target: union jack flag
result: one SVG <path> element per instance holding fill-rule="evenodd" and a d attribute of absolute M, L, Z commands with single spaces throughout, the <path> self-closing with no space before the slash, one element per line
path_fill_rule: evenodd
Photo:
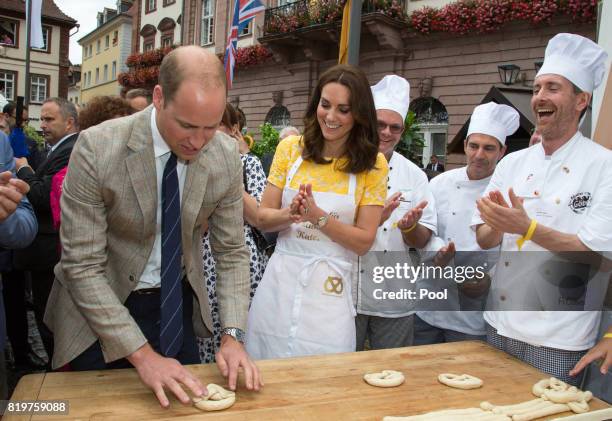
<path fill-rule="evenodd" d="M 258 13 L 266 9 L 260 0 L 235 0 L 234 5 L 234 9 L 232 21 L 228 36 L 227 45 L 224 58 L 224 64 L 228 89 L 232 87 L 236 55 L 238 36 L 255 16 Z"/>

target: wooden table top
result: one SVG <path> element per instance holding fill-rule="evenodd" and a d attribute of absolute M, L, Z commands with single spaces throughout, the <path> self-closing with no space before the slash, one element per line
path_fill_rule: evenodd
<path fill-rule="evenodd" d="M 381 420 L 385 415 L 404 416 L 444 409 L 476 407 L 484 400 L 497 404 L 511 404 L 534 399 L 531 390 L 533 384 L 548 376 L 526 364 L 481 342 L 460 342 L 456 343 L 309 357 L 260 361 L 258 365 L 264 377 L 265 387 L 259 394 L 239 387 L 235 406 L 221 412 L 205 413 L 172 399 L 170 409 L 161 409 L 152 392 L 141 383 L 135 369 L 81 372 L 66 372 L 29 375 L 22 378 L 11 399 L 69 400 L 69 414 L 61 416 L 6 416 L 5 420 L 48 419 L 94 420 L 120 420 L 137 419 L 158 420 L 179 417 L 183 420 L 199 419 L 232 420 Z M 381 371 L 385 369 L 397 370 L 405 373 L 406 381 L 399 387 L 386 389 L 373 387 L 365 383 L 362 378 L 365 373 Z M 446 372 L 459 374 L 468 373 L 484 380 L 483 388 L 471 390 L 452 389 L 437 382 L 437 375 Z M 190 365 L 191 370 L 204 382 L 227 385 L 215 365 Z M 590 404 L 592 410 L 609 407 L 605 402 L 593 398 Z"/>

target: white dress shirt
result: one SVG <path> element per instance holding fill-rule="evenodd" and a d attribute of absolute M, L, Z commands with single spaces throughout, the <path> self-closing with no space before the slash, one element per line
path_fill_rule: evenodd
<path fill-rule="evenodd" d="M 470 221 L 476 208 L 476 200 L 481 197 L 491 178 L 489 177 L 479 180 L 470 180 L 467 174 L 467 167 L 463 167 L 444 172 L 431 180 L 430 187 L 435 199 L 437 216 L 438 228 L 437 238 L 431 237 L 429 246 L 435 251 L 453 241 L 457 251 L 463 253 L 462 257 L 476 257 L 481 249 L 477 244 L 475 231 L 470 228 Z M 486 328 L 482 311 L 420 311 L 416 314 L 430 325 L 443 329 L 448 329 L 472 335 L 486 335 Z M 431 280 L 432 286 L 441 280 Z M 466 256 L 468 251 L 471 256 Z"/>
<path fill-rule="evenodd" d="M 161 283 L 161 234 L 162 206 L 161 202 L 162 192 L 162 180 L 164 168 L 170 156 L 171 150 L 159 132 L 156 122 L 156 109 L 153 107 L 151 114 L 151 127 L 153 142 L 155 160 L 157 184 L 156 234 L 153 248 L 146 265 L 143 273 L 135 289 L 152 288 L 160 287 Z M 186 161 L 177 160 L 177 171 L 180 193 L 179 197 L 182 204 L 182 194 L 186 176 Z"/>

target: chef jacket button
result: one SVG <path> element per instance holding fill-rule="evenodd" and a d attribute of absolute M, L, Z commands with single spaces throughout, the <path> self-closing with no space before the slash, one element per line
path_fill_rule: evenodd
<path fill-rule="evenodd" d="M 501 295 L 500 298 L 501 301 L 505 301 L 506 297 L 503 295 Z"/>
<path fill-rule="evenodd" d="M 537 191 L 534 191 L 534 195 L 537 196 L 539 196 L 539 191 L 535 190 Z"/>
<path fill-rule="evenodd" d="M 456 215 L 456 213 L 454 212 L 452 212 L 452 215 Z"/>
<path fill-rule="evenodd" d="M 128 277 L 129 281 L 131 282 L 135 282 L 136 280 L 135 276 L 132 274 L 131 273 Z"/>
<path fill-rule="evenodd" d="M 388 251 L 386 249 L 382 252 L 386 253 Z"/>
<path fill-rule="evenodd" d="M 390 170 L 394 169 L 392 168 L 394 167 L 389 167 Z"/>
<path fill-rule="evenodd" d="M 388 186 L 389 191 L 391 188 L 391 186 Z"/>
<path fill-rule="evenodd" d="M 364 273 L 365 271 L 366 270 L 362 269 L 361 268 L 360 273 Z"/>
<path fill-rule="evenodd" d="M 387 230 L 387 228 L 383 228 L 383 231 L 386 232 Z"/>
<path fill-rule="evenodd" d="M 457 185 L 457 187 L 456 185 L 457 189 L 460 189 L 460 186 Z"/>
<path fill-rule="evenodd" d="M 556 198 L 555 201 L 556 204 L 560 204 L 560 198 Z"/>
<path fill-rule="evenodd" d="M 509 262 L 507 261 L 504 263 L 507 268 L 509 266 Z"/>

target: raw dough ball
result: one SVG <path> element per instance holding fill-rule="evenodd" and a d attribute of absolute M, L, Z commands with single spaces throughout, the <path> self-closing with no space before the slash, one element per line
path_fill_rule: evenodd
<path fill-rule="evenodd" d="M 227 390 L 220 386 L 215 384 L 207 384 L 208 395 L 200 398 L 193 398 L 194 405 L 199 409 L 207 411 L 217 411 L 226 409 L 232 406 L 235 402 L 235 393 Z"/>
<path fill-rule="evenodd" d="M 364 375 L 364 380 L 369 384 L 373 386 L 382 387 L 395 387 L 400 385 L 404 382 L 405 378 L 402 372 L 391 370 L 385 370 L 378 373 L 369 373 Z"/>
<path fill-rule="evenodd" d="M 483 385 L 483 381 L 476 377 L 469 375 L 465 374 L 459 375 L 448 373 L 443 373 L 438 376 L 438 381 L 450 387 L 461 389 L 473 389 L 481 387 Z"/>

